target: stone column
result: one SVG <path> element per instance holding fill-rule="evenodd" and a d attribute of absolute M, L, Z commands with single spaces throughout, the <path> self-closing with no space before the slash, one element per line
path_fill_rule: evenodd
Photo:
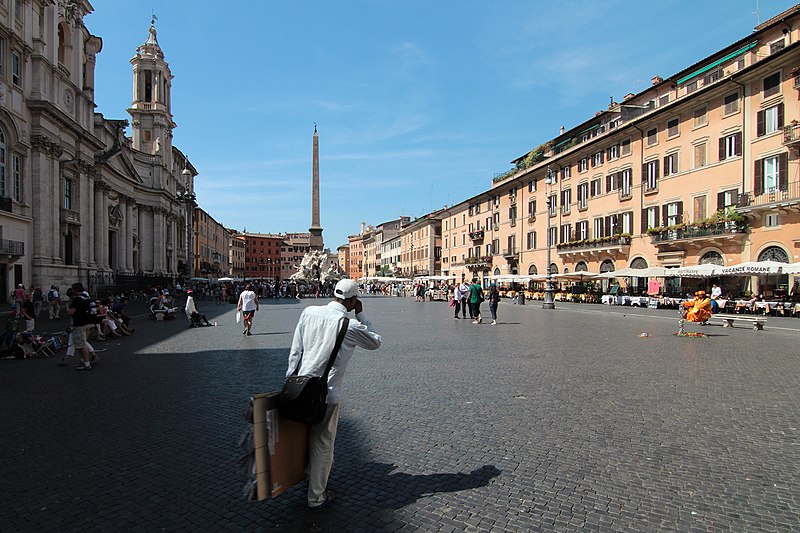
<path fill-rule="evenodd" d="M 32 189 L 33 225 L 32 254 L 34 262 L 50 261 L 53 255 L 49 224 L 51 220 L 47 216 L 49 212 L 47 198 L 54 198 L 57 205 L 59 197 L 51 193 L 50 184 L 53 180 L 47 177 L 54 175 L 52 171 L 53 163 L 43 152 L 33 151 L 31 165 L 33 178 L 32 183 Z M 12 181 L 7 178 L 7 185 Z"/>
<path fill-rule="evenodd" d="M 102 181 L 98 180 L 94 182 L 94 192 L 93 213 L 94 229 L 93 233 L 94 243 L 94 261 L 97 269 L 102 269 L 104 265 L 103 256 L 104 258 L 103 245 L 103 223 L 102 219 L 103 215 L 103 208 L 104 186 Z"/>
<path fill-rule="evenodd" d="M 124 237 L 124 269 L 129 272 L 134 270 L 133 260 L 133 236 L 135 232 L 135 228 L 133 206 L 134 202 L 133 198 L 127 197 L 125 203 L 126 233 Z"/>
<path fill-rule="evenodd" d="M 160 206 L 153 209 L 153 245 L 154 271 L 162 273 L 164 272 L 164 258 L 166 249 L 164 239 L 164 223 L 163 210 Z"/>

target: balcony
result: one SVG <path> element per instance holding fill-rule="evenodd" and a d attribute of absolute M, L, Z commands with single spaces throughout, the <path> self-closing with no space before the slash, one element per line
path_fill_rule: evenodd
<path fill-rule="evenodd" d="M 783 128 L 784 132 L 783 145 L 789 147 L 800 147 L 800 123 L 795 122 L 786 126 Z"/>
<path fill-rule="evenodd" d="M 758 195 L 748 192 L 740 194 L 737 200 L 736 211 L 744 215 L 752 214 L 758 211 L 767 210 L 775 210 L 787 212 L 791 211 L 800 212 L 800 181 L 796 182 L 790 183 L 784 189 L 778 188 L 771 188 Z"/>
<path fill-rule="evenodd" d="M 472 241 L 482 241 L 484 238 L 484 230 L 480 229 L 482 230 L 477 230 L 469 232 L 469 236 Z"/>
<path fill-rule="evenodd" d="M 76 211 L 62 208 L 60 212 L 60 223 L 65 224 L 80 226 L 80 213 Z"/>
<path fill-rule="evenodd" d="M 13 213 L 12 206 L 12 199 L 9 197 L 0 197 L 0 210 L 11 213 L 12 211 Z"/>
<path fill-rule="evenodd" d="M 518 249 L 515 247 L 511 247 L 513 248 L 508 248 L 503 250 L 503 255 L 506 259 L 511 258 L 516 258 L 516 257 L 518 253 Z"/>
<path fill-rule="evenodd" d="M 596 257 L 602 254 L 611 254 L 618 253 L 627 254 L 630 247 L 631 239 L 630 235 L 623 234 L 594 239 L 578 240 L 560 244 L 556 246 L 557 251 L 560 256 L 569 257 Z"/>
<path fill-rule="evenodd" d="M 662 250 L 684 250 L 688 248 L 702 248 L 711 245 L 722 246 L 739 240 L 743 244 L 746 237 L 746 229 L 744 225 L 731 221 L 725 221 L 714 224 L 704 224 L 681 226 L 670 228 L 655 228 L 648 230 L 653 244 Z"/>
<path fill-rule="evenodd" d="M 464 261 L 464 265 L 471 271 L 478 271 L 482 270 L 487 269 L 492 265 L 493 260 L 492 256 L 483 256 L 479 257 L 475 256 L 470 256 Z"/>
<path fill-rule="evenodd" d="M 0 254 L 19 257 L 24 255 L 24 242 L 8 240 L 4 239 L 0 239 Z"/>

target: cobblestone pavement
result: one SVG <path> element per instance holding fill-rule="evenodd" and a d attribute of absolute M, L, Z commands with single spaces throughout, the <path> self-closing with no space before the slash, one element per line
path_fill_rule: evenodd
<path fill-rule="evenodd" d="M 498 326 L 454 320 L 448 305 L 395 298 L 366 298 L 365 310 L 384 337 L 384 346 L 376 352 L 357 351 L 351 362 L 330 487 L 337 492 L 337 502 L 323 512 L 307 512 L 302 485 L 268 502 L 243 502 L 236 443 L 244 426 L 240 413 L 248 394 L 280 388 L 293 328 L 302 307 L 318 301 L 269 302 L 256 317 L 253 337 L 242 337 L 232 306 L 199 305 L 219 327 L 188 330 L 184 321 L 154 322 L 139 319 L 135 336 L 103 344 L 102 361 L 89 373 L 56 366 L 53 359 L 0 361 L 0 492 L 0 531 L 690 531 L 800 531 L 800 360 L 798 319 L 770 319 L 764 332 L 707 326 L 708 338 L 676 338 L 674 312 L 568 305 L 547 312 L 535 301 L 524 307 L 502 302 Z"/>

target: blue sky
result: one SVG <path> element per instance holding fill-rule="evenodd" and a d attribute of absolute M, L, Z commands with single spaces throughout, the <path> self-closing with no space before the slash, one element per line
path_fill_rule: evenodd
<path fill-rule="evenodd" d="M 312 133 L 316 121 L 320 137 L 321 219 L 326 246 L 334 249 L 359 229 L 361 221 L 374 225 L 402 215 L 414 217 L 463 200 L 489 188 L 493 176 L 510 168 L 510 161 L 558 134 L 560 126 L 573 127 L 628 93 L 644 90 L 654 75 L 669 76 L 750 33 L 757 23 L 757 4 L 761 22 L 796 4 L 791 0 L 663 0 L 659 2 L 499 0 L 495 1 L 352 0 L 303 2 L 179 0 L 143 2 L 139 0 L 91 0 L 96 11 L 85 20 L 90 31 L 104 40 L 97 62 L 95 100 L 106 118 L 128 118 L 132 87 L 130 57 L 146 38 L 152 12 L 157 14 L 158 39 L 173 72 L 174 142 L 197 167 L 196 191 L 200 205 L 225 226 L 259 232 L 307 231 L 311 217 Z"/>

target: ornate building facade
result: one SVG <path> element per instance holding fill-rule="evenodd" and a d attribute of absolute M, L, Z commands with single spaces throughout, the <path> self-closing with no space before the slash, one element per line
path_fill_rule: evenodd
<path fill-rule="evenodd" d="M 94 74 L 96 54 L 102 50 L 102 39 L 90 33 L 82 19 L 94 9 L 87 0 L 30 1 L 0 2 L 0 225 L 0 291 L 19 283 L 46 286 L 54 283 L 65 286 L 78 280 L 89 286 L 113 285 L 117 277 L 147 274 L 167 279 L 191 273 L 192 252 L 191 235 L 195 170 L 178 148 L 172 147 L 171 73 L 157 40 L 156 30 L 152 22 L 144 43 L 137 48 L 132 59 L 133 95 L 129 120 L 111 120 L 94 111 Z M 124 134 L 130 125 L 131 137 Z"/>

